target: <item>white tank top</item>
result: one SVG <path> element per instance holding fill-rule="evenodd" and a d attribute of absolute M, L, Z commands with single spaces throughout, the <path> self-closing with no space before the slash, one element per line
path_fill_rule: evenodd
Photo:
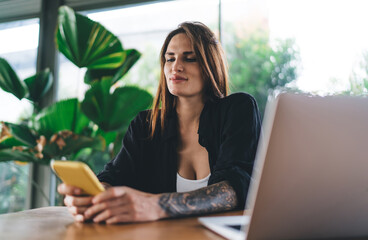
<path fill-rule="evenodd" d="M 202 179 L 194 180 L 187 179 L 180 176 L 178 172 L 177 174 L 177 192 L 186 192 L 196 190 L 203 187 L 206 187 L 208 183 L 211 173 L 206 177 Z"/>

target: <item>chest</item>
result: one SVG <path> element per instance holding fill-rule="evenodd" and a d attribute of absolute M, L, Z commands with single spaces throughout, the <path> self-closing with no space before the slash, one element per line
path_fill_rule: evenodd
<path fill-rule="evenodd" d="M 179 135 L 179 140 L 177 149 L 178 159 L 178 172 L 182 177 L 193 180 L 200 179 L 207 177 L 210 172 L 209 159 L 209 155 L 207 149 L 200 145 L 198 139 L 198 135 L 197 131 L 187 131 Z"/>

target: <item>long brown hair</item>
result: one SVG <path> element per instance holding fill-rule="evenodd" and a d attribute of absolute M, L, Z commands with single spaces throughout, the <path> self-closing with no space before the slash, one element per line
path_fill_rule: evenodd
<path fill-rule="evenodd" d="M 183 33 L 188 36 L 193 46 L 196 57 L 202 72 L 202 76 L 205 80 L 205 86 L 204 95 L 207 100 L 213 100 L 227 96 L 228 92 L 228 75 L 226 59 L 221 45 L 211 30 L 205 25 L 199 22 L 184 22 L 179 25 L 178 28 L 169 33 L 165 40 L 160 53 L 161 72 L 158 89 L 154 100 L 152 110 L 150 116 L 150 136 L 153 137 L 159 120 L 160 122 L 162 132 L 164 130 L 165 120 L 168 114 L 175 109 L 176 103 L 176 97 L 171 94 L 168 89 L 164 72 L 165 60 L 165 55 L 168 46 L 172 38 L 179 33 Z"/>

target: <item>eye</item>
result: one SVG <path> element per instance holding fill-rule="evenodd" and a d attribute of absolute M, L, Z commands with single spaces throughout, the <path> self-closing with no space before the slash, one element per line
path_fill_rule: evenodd
<path fill-rule="evenodd" d="M 186 61 L 189 62 L 195 62 L 198 60 L 195 58 L 186 58 Z"/>
<path fill-rule="evenodd" d="M 175 58 L 170 58 L 166 59 L 166 62 L 174 62 L 175 60 Z"/>

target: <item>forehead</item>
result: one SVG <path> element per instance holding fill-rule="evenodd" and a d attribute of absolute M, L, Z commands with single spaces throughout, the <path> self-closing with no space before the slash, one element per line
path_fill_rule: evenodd
<path fill-rule="evenodd" d="M 180 34 L 176 34 L 170 41 L 167 48 L 167 52 L 180 52 L 193 51 L 193 47 L 189 38 L 186 34 L 182 33 L 178 33 Z"/>

